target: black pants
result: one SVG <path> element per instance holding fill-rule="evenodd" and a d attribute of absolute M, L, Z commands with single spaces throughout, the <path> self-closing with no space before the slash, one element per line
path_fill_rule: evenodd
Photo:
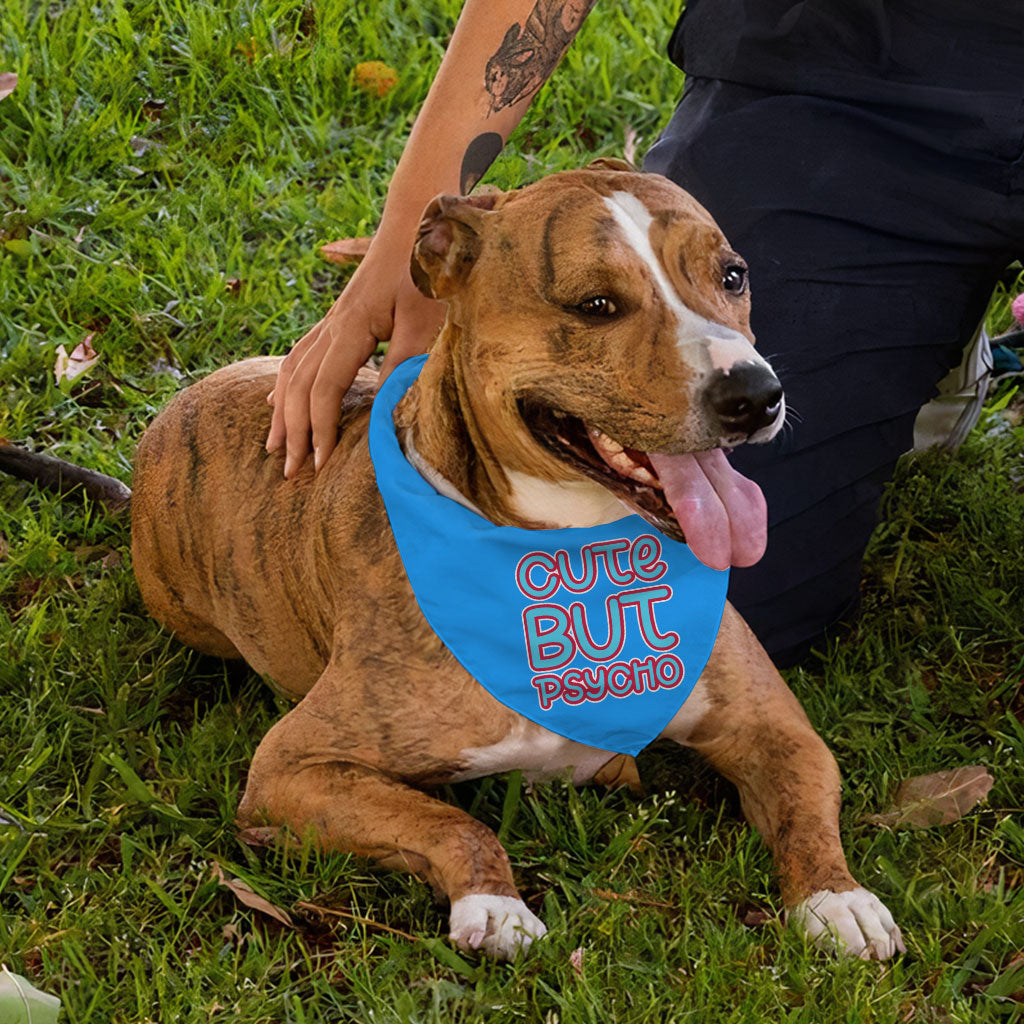
<path fill-rule="evenodd" d="M 937 382 L 956 364 L 983 315 L 994 284 L 1007 263 L 1024 253 L 1024 117 L 993 126 L 978 118 L 796 95 L 781 95 L 719 81 L 689 79 L 680 105 L 644 167 L 672 178 L 707 207 L 751 269 L 752 321 L 760 352 L 769 358 L 783 382 L 791 415 L 783 434 L 769 445 L 736 450 L 732 463 L 762 486 L 770 508 L 768 553 L 755 568 L 733 571 L 730 598 L 778 662 L 793 661 L 856 601 L 862 555 L 877 518 L 880 495 L 899 455 L 911 448 L 913 423 L 918 409 L 935 395 Z"/>

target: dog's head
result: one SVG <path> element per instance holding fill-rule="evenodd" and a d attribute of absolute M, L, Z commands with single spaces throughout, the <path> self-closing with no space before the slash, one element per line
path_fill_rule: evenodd
<path fill-rule="evenodd" d="M 515 193 L 436 198 L 425 212 L 412 262 L 413 279 L 426 294 L 449 301 L 449 338 L 471 417 L 507 470 L 551 481 L 585 477 L 598 482 L 670 536 L 686 540 L 710 564 L 723 559 L 697 536 L 725 526 L 742 530 L 741 518 L 755 516 L 753 485 L 729 470 L 723 454 L 692 455 L 770 439 L 782 425 L 784 406 L 779 380 L 753 347 L 747 269 L 705 209 L 681 189 L 660 176 L 624 172 L 603 163 L 590 169 L 554 175 Z M 714 524 L 697 506 L 710 492 Z M 761 552 L 729 559 L 739 564 L 755 560 Z"/>

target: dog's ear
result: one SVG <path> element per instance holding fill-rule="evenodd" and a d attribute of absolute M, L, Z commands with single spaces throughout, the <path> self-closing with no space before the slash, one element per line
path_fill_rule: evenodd
<path fill-rule="evenodd" d="M 632 164 L 625 160 L 609 157 L 602 157 L 593 161 L 584 168 L 585 170 L 629 172 L 636 173 L 637 169 Z"/>
<path fill-rule="evenodd" d="M 468 197 L 441 195 L 432 200 L 425 210 L 420 224 L 418 238 L 413 250 L 410 271 L 414 284 L 428 297 L 442 299 L 450 296 L 462 285 L 481 249 L 481 235 L 485 222 L 504 196 L 501 192 L 490 192 Z"/>

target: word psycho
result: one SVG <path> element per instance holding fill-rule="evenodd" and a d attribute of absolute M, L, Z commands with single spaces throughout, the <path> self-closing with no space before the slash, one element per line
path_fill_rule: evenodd
<path fill-rule="evenodd" d="M 633 541 L 618 539 L 591 543 L 580 549 L 579 573 L 574 573 L 567 551 L 528 553 L 516 567 L 516 584 L 522 595 L 533 602 L 522 611 L 526 652 L 541 710 L 548 711 L 556 700 L 573 705 L 676 687 L 684 677 L 684 663 L 670 652 L 679 645 L 679 634 L 658 629 L 655 606 L 672 598 L 671 586 L 652 586 L 668 572 L 658 537 L 644 534 Z M 601 643 L 595 638 L 584 602 L 576 601 L 566 606 L 546 600 L 562 589 L 573 595 L 588 593 L 599 583 L 618 587 L 639 586 L 609 594 L 604 601 L 605 631 Z M 627 608 L 631 610 L 648 656 L 615 662 L 627 641 Z M 568 668 L 579 656 L 592 664 Z"/>

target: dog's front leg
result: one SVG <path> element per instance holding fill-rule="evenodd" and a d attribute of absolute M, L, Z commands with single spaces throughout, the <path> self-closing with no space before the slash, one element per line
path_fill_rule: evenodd
<path fill-rule="evenodd" d="M 450 900 L 450 937 L 462 950 L 479 949 L 498 959 L 512 959 L 547 930 L 521 900 L 513 880 L 507 854 L 493 832 L 471 816 L 362 762 L 354 749 L 349 760 L 335 749 L 338 739 L 316 706 L 316 689 L 271 729 L 256 751 L 238 814 L 239 825 L 267 824 L 287 826 L 299 836 L 312 832 L 322 846 L 372 858 L 387 867 L 408 871 L 423 877 Z"/>
<path fill-rule="evenodd" d="M 665 735 L 697 750 L 721 773 L 738 787 L 744 812 L 771 848 L 789 917 L 820 945 L 838 945 L 854 955 L 884 959 L 904 948 L 900 932 L 887 908 L 872 893 L 857 884 L 849 871 L 839 836 L 840 776 L 833 756 L 811 725 L 795 697 L 738 614 L 727 605 L 715 650 L 691 699 L 668 728 Z"/>

